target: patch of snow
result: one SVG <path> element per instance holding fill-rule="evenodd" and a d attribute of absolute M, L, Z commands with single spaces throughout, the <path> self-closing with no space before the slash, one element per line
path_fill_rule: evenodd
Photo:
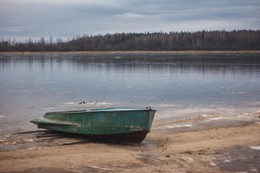
<path fill-rule="evenodd" d="M 260 146 L 251 146 L 250 149 L 256 150 L 260 150 Z"/>
<path fill-rule="evenodd" d="M 232 161 L 227 159 L 223 161 L 225 162 L 223 163 L 230 163 Z"/>
<path fill-rule="evenodd" d="M 224 119 L 224 117 L 216 117 L 212 118 L 208 118 L 206 121 L 214 121 Z"/>
<path fill-rule="evenodd" d="M 29 139 L 25 141 L 29 142 L 33 142 L 35 140 L 31 139 Z"/>
<path fill-rule="evenodd" d="M 166 128 L 174 128 L 187 127 L 192 127 L 192 124 L 175 124 L 173 125 L 165 125 Z"/>
<path fill-rule="evenodd" d="M 204 114 L 205 115 L 201 115 L 198 117 L 205 118 L 210 117 L 212 115 L 208 115 Z"/>
<path fill-rule="evenodd" d="M 217 166 L 216 163 L 215 164 L 212 160 L 210 163 L 211 166 Z"/>
<path fill-rule="evenodd" d="M 79 103 L 77 102 L 66 102 L 63 104 L 68 105 L 74 105 Z"/>
<path fill-rule="evenodd" d="M 190 157 L 182 157 L 183 160 L 189 162 L 194 162 L 194 159 Z"/>
<path fill-rule="evenodd" d="M 47 111 L 50 110 L 54 110 L 56 108 L 52 107 L 47 107 L 49 108 L 45 108 L 43 109 Z"/>

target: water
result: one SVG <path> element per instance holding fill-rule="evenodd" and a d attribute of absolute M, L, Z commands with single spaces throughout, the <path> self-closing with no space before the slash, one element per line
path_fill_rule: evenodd
<path fill-rule="evenodd" d="M 223 107 L 231 106 L 234 107 L 253 107 L 257 108 L 260 104 L 260 54 L 125 54 L 113 53 L 107 54 L 103 53 L 99 54 L 73 53 L 37 53 L 33 54 L 0 54 L 0 122 L 2 127 L 12 130 L 29 125 L 28 120 L 39 116 L 47 111 L 76 109 L 96 107 L 124 106 L 139 107 L 143 107 L 150 105 L 160 109 L 160 105 L 169 105 L 177 107 L 186 108 L 191 106 L 203 108 L 212 106 Z M 10 126 L 11 123 L 24 124 L 16 127 Z M 78 105 L 80 101 L 85 101 L 87 105 Z"/>

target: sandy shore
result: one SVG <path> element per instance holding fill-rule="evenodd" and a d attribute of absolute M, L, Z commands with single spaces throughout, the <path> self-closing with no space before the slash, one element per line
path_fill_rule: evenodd
<path fill-rule="evenodd" d="M 100 173 L 105 172 L 249 172 L 260 172 L 260 112 L 226 117 L 201 115 L 189 118 L 178 119 L 170 118 L 155 120 L 151 132 L 142 143 L 137 145 L 106 143 L 91 141 L 81 141 L 84 139 L 75 138 L 51 136 L 46 135 L 41 137 L 34 134 L 17 134 L 8 136 L 0 141 L 0 172 L 86 172 L 96 172 Z M 73 145 L 63 145 L 73 143 Z"/>

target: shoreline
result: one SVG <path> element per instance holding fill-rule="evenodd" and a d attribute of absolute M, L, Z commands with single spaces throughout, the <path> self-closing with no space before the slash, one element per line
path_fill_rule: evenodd
<path fill-rule="evenodd" d="M 91 141 L 82 142 L 82 139 L 74 138 L 52 136 L 38 137 L 34 134 L 13 135 L 4 141 L 0 141 L 0 160 L 1 172 L 96 172 L 194 172 L 256 172 L 260 171 L 259 161 L 260 153 L 260 141 L 259 137 L 260 125 L 260 111 L 255 111 L 247 114 L 243 113 L 227 117 L 223 114 L 211 115 L 199 114 L 195 116 L 178 119 L 173 118 L 159 119 L 154 121 L 151 131 L 142 143 L 133 145 L 118 143 Z M 76 144 L 70 145 L 62 145 L 71 142 Z"/>
<path fill-rule="evenodd" d="M 174 51 L 34 51 L 29 52 L 27 51 L 0 52 L 0 54 L 40 54 L 44 53 L 49 54 L 53 53 L 54 54 L 98 54 L 260 54 L 260 50 L 178 50 Z"/>

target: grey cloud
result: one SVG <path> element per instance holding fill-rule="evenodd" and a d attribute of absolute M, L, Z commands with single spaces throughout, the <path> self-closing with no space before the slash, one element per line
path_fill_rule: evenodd
<path fill-rule="evenodd" d="M 18 0 L 2 0 L 3 2 L 0 8 L 0 36 L 7 37 L 36 37 L 53 35 L 59 37 L 72 37 L 79 34 L 90 34 L 124 32 L 165 31 L 179 30 L 210 29 L 260 29 L 259 13 L 260 9 L 260 0 L 223 0 L 219 1 L 211 0 L 160 0 L 121 0 L 103 1 L 99 0 L 91 1 L 78 0 L 74 1 L 63 0 L 41 0 L 37 1 L 29 0 L 24 0 L 25 4 Z"/>

